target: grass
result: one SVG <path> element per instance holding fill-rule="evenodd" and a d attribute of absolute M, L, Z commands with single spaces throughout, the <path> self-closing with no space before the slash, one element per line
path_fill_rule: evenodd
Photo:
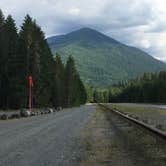
<path fill-rule="evenodd" d="M 82 160 L 80 165 L 83 166 L 89 166 L 96 165 L 94 166 L 103 165 L 109 165 L 110 161 L 111 152 L 111 148 L 110 139 L 106 133 L 107 133 L 110 128 L 109 123 L 106 118 L 102 111 L 98 108 L 97 109 L 88 121 L 82 133 L 83 140 L 84 154 L 83 160 Z"/>
<path fill-rule="evenodd" d="M 131 159 L 127 165 L 127 166 L 131 165 L 135 165 L 139 166 L 140 165 L 144 166 L 148 165 L 155 166 L 165 166 L 166 160 L 166 147 L 165 140 L 160 139 L 152 135 L 145 130 L 140 127 L 133 125 L 124 119 L 114 114 L 110 111 L 108 109 L 106 110 L 107 116 L 110 120 L 111 127 L 112 126 L 114 126 L 115 136 L 113 137 L 114 143 L 117 147 L 114 151 L 117 152 L 114 156 L 115 158 L 115 162 L 117 163 L 118 158 L 120 158 L 124 161 L 125 154 L 128 154 L 125 156 L 129 158 L 127 159 Z M 124 166 L 124 163 L 120 163 L 119 166 L 123 165 Z M 115 165 L 117 165 L 116 164 L 112 164 Z"/>
<path fill-rule="evenodd" d="M 128 105 L 128 106 L 121 104 L 111 104 L 110 107 L 115 109 L 120 110 L 127 113 L 136 115 L 137 116 L 141 119 L 148 122 L 149 124 L 158 127 L 156 126 L 160 126 L 160 129 L 164 130 L 165 132 L 166 128 L 166 110 L 159 109 L 155 108 L 145 107 L 133 105 Z"/>
<path fill-rule="evenodd" d="M 160 109 L 147 108 L 143 107 L 135 106 L 128 106 L 121 104 L 111 104 L 111 107 L 116 109 L 120 109 L 126 112 L 131 113 L 157 113 L 161 114 L 166 115 L 166 112 L 164 112 Z"/>

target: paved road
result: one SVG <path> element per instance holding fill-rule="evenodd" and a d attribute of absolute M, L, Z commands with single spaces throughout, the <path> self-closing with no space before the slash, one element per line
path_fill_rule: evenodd
<path fill-rule="evenodd" d="M 95 106 L 89 106 L 83 106 L 79 108 L 69 109 L 64 111 L 51 114 L 38 116 L 24 119 L 16 120 L 4 121 L 0 121 L 0 166 L 64 166 L 73 166 L 77 165 L 81 155 L 81 149 L 80 138 L 81 130 L 88 118 L 95 108 Z"/>

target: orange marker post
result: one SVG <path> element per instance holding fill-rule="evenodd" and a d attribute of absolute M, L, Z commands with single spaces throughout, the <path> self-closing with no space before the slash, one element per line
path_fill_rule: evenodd
<path fill-rule="evenodd" d="M 32 109 L 32 93 L 33 81 L 32 76 L 30 76 L 28 77 L 29 83 L 29 110 L 31 113 Z"/>

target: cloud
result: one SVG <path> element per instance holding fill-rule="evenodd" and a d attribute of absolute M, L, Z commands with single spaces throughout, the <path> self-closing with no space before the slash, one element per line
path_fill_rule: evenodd
<path fill-rule="evenodd" d="M 166 54 L 165 56 L 166 48 L 166 20 L 165 22 L 166 14 L 166 4 L 165 0 L 140 0 L 136 1 L 130 0 L 87 0 L 71 0 L 69 1 L 63 0 L 13 0 L 0 0 L 0 6 L 3 11 L 5 15 L 12 14 L 16 21 L 17 25 L 20 26 L 25 15 L 28 13 L 36 19 L 38 24 L 40 25 L 45 32 L 47 36 L 62 34 L 75 30 L 82 27 L 90 27 L 100 31 L 120 41 L 133 46 L 138 47 L 146 51 L 153 56 L 157 58 L 162 60 L 166 60 Z"/>
<path fill-rule="evenodd" d="M 69 13 L 73 15 L 78 15 L 80 13 L 80 9 L 76 7 L 71 8 L 69 9 Z"/>

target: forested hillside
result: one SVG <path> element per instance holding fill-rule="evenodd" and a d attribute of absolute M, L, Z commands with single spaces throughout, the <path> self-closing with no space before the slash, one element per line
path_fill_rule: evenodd
<path fill-rule="evenodd" d="M 140 76 L 145 72 L 158 72 L 166 69 L 166 64 L 155 59 L 146 53 L 136 48 L 127 46 L 119 42 L 92 29 L 88 28 L 84 28 L 77 31 L 75 31 L 65 35 L 57 36 L 48 38 L 47 40 L 52 51 L 54 55 L 58 51 L 62 56 L 62 60 L 65 62 L 68 56 L 72 54 L 76 62 L 76 65 L 83 81 L 91 85 L 99 87 L 105 87 L 123 80 L 128 80 L 135 77 Z"/>
<path fill-rule="evenodd" d="M 59 55 L 54 58 L 48 45 L 43 32 L 33 19 L 28 15 L 25 18 L 21 27 L 20 31 L 18 32 L 15 22 L 10 14 L 6 19 L 0 9 L 0 108 L 3 109 L 27 107 L 28 99 L 28 76 L 32 75 L 33 79 L 33 107 L 59 106 L 63 106 L 68 107 L 82 104 L 86 102 L 86 94 L 84 86 L 82 82 L 76 69 L 74 59 L 70 56 L 67 61 L 67 64 L 64 66 Z"/>

